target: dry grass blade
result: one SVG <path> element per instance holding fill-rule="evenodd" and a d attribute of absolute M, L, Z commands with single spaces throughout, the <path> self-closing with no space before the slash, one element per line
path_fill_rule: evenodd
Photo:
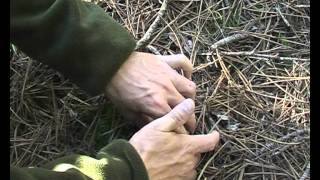
<path fill-rule="evenodd" d="M 239 40 L 244 39 L 250 35 L 246 34 L 235 34 L 230 36 L 229 36 L 218 41 L 214 43 L 211 47 L 212 49 L 216 49 L 221 46 L 225 45 L 229 43 L 235 42 Z"/>

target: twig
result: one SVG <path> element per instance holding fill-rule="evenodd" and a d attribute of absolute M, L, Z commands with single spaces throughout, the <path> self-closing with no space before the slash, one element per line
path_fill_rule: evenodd
<path fill-rule="evenodd" d="M 274 149 L 273 151 L 274 151 L 272 154 L 272 156 L 274 156 L 278 155 L 283 152 L 291 146 L 292 145 L 287 144 L 289 145 L 286 145 L 277 150 Z M 294 140 L 294 142 L 298 142 L 304 140 L 302 139 L 306 139 L 303 137 L 296 137 L 298 138 Z"/>
<path fill-rule="evenodd" d="M 289 134 L 286 135 L 278 139 L 277 141 L 281 142 L 287 140 L 292 137 L 300 136 L 300 135 L 305 133 L 309 131 L 308 130 L 302 129 L 303 130 L 298 130 Z M 273 149 L 275 147 L 275 143 L 273 142 L 271 143 L 269 143 L 264 146 L 266 147 L 261 148 L 257 153 L 258 157 L 259 156 L 265 152 L 265 151 L 269 149 Z"/>
<path fill-rule="evenodd" d="M 299 180 L 304 180 L 309 176 L 310 172 L 310 162 L 309 162 L 302 176 L 301 176 Z"/>
<path fill-rule="evenodd" d="M 259 57 L 263 58 L 274 59 L 284 61 L 310 61 L 310 59 L 302 58 L 286 57 L 282 57 L 275 55 L 270 55 L 254 53 L 253 51 L 235 52 L 229 52 L 221 51 L 223 52 L 219 52 L 224 55 L 235 56 L 248 56 Z"/>
<path fill-rule="evenodd" d="M 288 21 L 284 16 L 281 11 L 279 7 L 276 7 L 276 10 L 283 20 L 288 27 L 292 27 L 291 26 Z"/>
<path fill-rule="evenodd" d="M 155 28 L 159 25 L 160 21 L 163 17 L 167 8 L 167 5 L 169 0 L 163 0 L 163 4 L 162 2 L 159 12 L 158 10 L 158 15 L 151 25 L 150 26 L 147 31 L 142 38 L 138 41 L 135 50 L 136 48 L 136 50 L 147 46 L 147 44 L 155 30 L 157 29 Z"/>
<path fill-rule="evenodd" d="M 222 39 L 218 41 L 211 46 L 211 49 L 214 49 L 212 50 L 216 49 L 221 46 L 237 41 L 248 37 L 250 35 L 248 34 L 235 34 L 233 35 L 232 35 L 228 37 Z"/>
<path fill-rule="evenodd" d="M 296 8 L 310 8 L 310 5 L 295 5 Z"/>

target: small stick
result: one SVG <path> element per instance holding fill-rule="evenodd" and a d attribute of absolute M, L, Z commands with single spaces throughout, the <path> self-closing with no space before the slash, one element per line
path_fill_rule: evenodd
<path fill-rule="evenodd" d="M 310 8 L 310 5 L 295 5 L 296 8 Z"/>
<path fill-rule="evenodd" d="M 287 57 L 282 57 L 275 55 L 258 54 L 253 52 L 254 51 L 234 52 L 229 52 L 221 51 L 220 53 L 224 55 L 235 56 L 252 56 L 264 58 L 273 59 L 284 61 L 310 61 L 310 59 L 301 58 Z"/>
<path fill-rule="evenodd" d="M 236 34 L 229 36 L 218 41 L 211 46 L 211 49 L 215 50 L 216 49 L 221 46 L 237 41 L 248 37 L 250 35 L 248 34 Z"/>
<path fill-rule="evenodd" d="M 150 26 L 147 31 L 144 35 L 137 43 L 135 50 L 146 47 L 152 35 L 156 29 L 157 26 L 159 25 L 160 21 L 163 17 L 167 8 L 167 5 L 169 0 L 163 0 L 163 1 L 161 5 L 159 12 L 158 10 L 158 15 L 151 25 Z"/>

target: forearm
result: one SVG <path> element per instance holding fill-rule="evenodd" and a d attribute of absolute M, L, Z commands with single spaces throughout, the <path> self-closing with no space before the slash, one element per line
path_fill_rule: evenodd
<path fill-rule="evenodd" d="M 55 179 L 64 180 L 70 179 L 77 180 L 128 180 L 147 180 L 148 176 L 142 160 L 134 148 L 127 142 L 123 140 L 118 140 L 104 148 L 99 152 L 96 159 L 87 156 L 77 155 L 66 156 L 51 162 L 40 168 L 21 168 L 11 167 L 11 179 L 16 180 L 22 179 L 27 180 L 36 180 L 40 179 L 55 180 Z"/>
<path fill-rule="evenodd" d="M 27 1 L 23 0 L 10 0 L 10 34 L 11 42 L 16 45 L 29 56 L 46 64 L 59 71 L 69 78 L 79 86 L 93 95 L 103 92 L 106 85 L 121 65 L 131 53 L 135 46 L 135 42 L 125 29 L 118 24 L 99 7 L 93 4 L 84 2 L 77 0 L 31 0 Z"/>

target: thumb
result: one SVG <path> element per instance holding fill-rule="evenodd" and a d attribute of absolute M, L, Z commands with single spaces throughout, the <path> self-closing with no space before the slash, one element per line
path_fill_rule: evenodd
<path fill-rule="evenodd" d="M 184 125 L 190 118 L 193 115 L 195 106 L 194 101 L 191 99 L 186 99 L 176 106 L 166 115 L 154 121 L 154 125 L 158 130 L 166 132 L 173 131 Z"/>
<path fill-rule="evenodd" d="M 194 145 L 193 148 L 194 152 L 197 153 L 202 153 L 212 151 L 215 147 L 216 145 L 219 141 L 220 136 L 218 132 L 217 131 L 213 131 L 212 133 L 205 135 L 196 135 L 190 136 L 191 143 Z"/>

